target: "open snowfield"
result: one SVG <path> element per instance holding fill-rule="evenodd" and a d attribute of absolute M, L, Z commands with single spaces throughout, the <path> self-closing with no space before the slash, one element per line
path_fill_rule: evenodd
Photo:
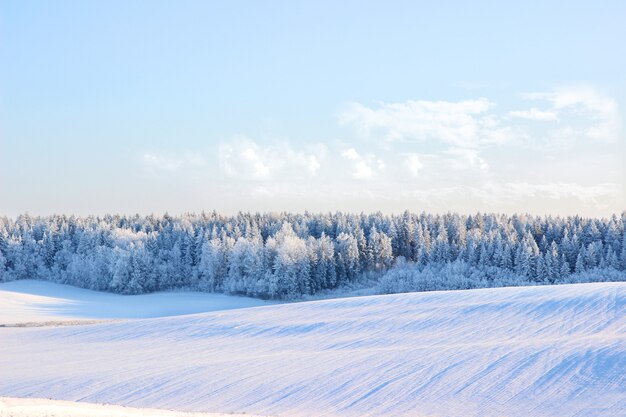
<path fill-rule="evenodd" d="M 252 298 L 193 292 L 169 292 L 129 296 L 93 291 L 44 281 L 30 280 L 20 280 L 0 284 L 0 325 L 51 323 L 71 321 L 86 321 L 131 318 L 148 318 L 180 315 L 236 308 L 260 306 L 270 303 Z"/>
<path fill-rule="evenodd" d="M 173 411 L 167 410 L 144 408 L 138 408 L 67 401 L 41 399 L 19 398 L 12 398 L 0 397 L 0 417 L 255 417 L 254 415 L 242 414 L 201 413 Z"/>
<path fill-rule="evenodd" d="M 0 396 L 39 398 L 187 411 L 252 413 L 279 416 L 579 416 L 626 416 L 626 283 L 587 284 L 404 294 L 315 301 L 160 318 L 138 319 L 78 326 L 14 328 L 0 328 Z"/>

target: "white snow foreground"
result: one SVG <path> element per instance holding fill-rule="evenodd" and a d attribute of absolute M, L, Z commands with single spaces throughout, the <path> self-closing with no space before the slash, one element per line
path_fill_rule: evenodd
<path fill-rule="evenodd" d="M 192 292 L 167 292 L 138 295 L 123 295 L 93 291 L 44 281 L 30 280 L 19 280 L 0 284 L 0 325 L 11 326 L 15 325 L 26 326 L 48 324 L 56 325 L 63 324 L 76 324 L 83 321 L 88 323 L 97 320 L 105 320 L 127 318 L 149 318 L 190 314 L 204 312 L 265 305 L 270 303 L 254 298 Z"/>
<path fill-rule="evenodd" d="M 117 406 L 42 399 L 18 398 L 12 398 L 0 397 L 0 417 L 256 417 L 249 414 L 192 413 L 154 409 Z"/>
<path fill-rule="evenodd" d="M 570 416 L 626 416 L 626 282 L 402 294 L 316 301 L 164 318 L 135 320 L 80 326 L 21 328 L 0 328 L 0 396 L 32 397 L 188 411 L 253 413 L 280 416 L 479 416 L 483 417 Z"/>

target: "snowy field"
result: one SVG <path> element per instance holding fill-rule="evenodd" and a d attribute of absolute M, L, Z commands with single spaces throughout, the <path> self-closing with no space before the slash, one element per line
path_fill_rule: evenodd
<path fill-rule="evenodd" d="M 248 414 L 197 413 L 193 413 L 165 410 L 145 408 L 138 408 L 77 402 L 40 399 L 4 398 L 0 396 L 0 417 L 261 417 Z"/>
<path fill-rule="evenodd" d="M 149 318 L 189 314 L 245 307 L 251 307 L 270 304 L 267 302 L 252 298 L 192 292 L 179 292 L 159 293 L 129 296 L 87 290 L 75 287 L 43 281 L 28 280 L 0 283 L 0 325 L 33 324 L 132 318 Z"/>
<path fill-rule="evenodd" d="M 89 403 L 98 403 L 186 411 L 292 416 L 524 416 L 626 416 L 626 282 L 402 294 L 315 301 L 171 317 L 136 319 L 80 326 L 12 328 L 0 328 L 0 396 L 42 398 Z M 18 318 L 4 317 L 8 310 L 3 310 L 3 321 L 16 322 Z"/>

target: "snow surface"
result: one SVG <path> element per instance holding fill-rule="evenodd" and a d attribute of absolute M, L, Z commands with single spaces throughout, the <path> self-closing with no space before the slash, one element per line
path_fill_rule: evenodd
<path fill-rule="evenodd" d="M 117 406 L 64 401 L 41 399 L 29 399 L 0 397 L 0 417 L 256 417 L 249 414 L 193 413 L 155 409 L 141 408 L 134 408 Z"/>
<path fill-rule="evenodd" d="M 626 282 L 401 294 L 315 301 L 163 318 L 134 320 L 79 326 L 23 328 L 0 328 L 0 396 L 31 397 L 190 411 L 255 413 L 279 416 L 526 416 L 626 416 Z"/>
<path fill-rule="evenodd" d="M 0 284 L 0 325 L 9 325 L 29 323 L 57 323 L 65 321 L 75 321 L 101 319 L 140 318 L 149 318 L 180 315 L 229 309 L 267 305 L 271 303 L 253 298 L 194 292 L 169 292 L 138 295 L 122 295 L 93 291 L 44 281 L 30 280 L 19 280 Z"/>

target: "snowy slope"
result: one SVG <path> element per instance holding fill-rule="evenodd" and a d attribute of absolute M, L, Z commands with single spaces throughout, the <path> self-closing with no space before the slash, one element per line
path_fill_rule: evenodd
<path fill-rule="evenodd" d="M 190 413 L 157 409 L 124 407 L 120 406 L 106 405 L 53 400 L 39 399 L 6 398 L 0 397 L 0 417 L 256 417 L 249 414 L 240 414 Z"/>
<path fill-rule="evenodd" d="M 99 292 L 44 281 L 28 280 L 0 283 L 0 325 L 9 325 L 21 323 L 34 323 L 82 320 L 132 318 L 148 318 L 189 314 L 203 312 L 264 305 L 269 303 L 253 298 L 191 292 L 158 293 L 130 296 Z"/>
<path fill-rule="evenodd" d="M 406 294 L 317 301 L 164 318 L 136 320 L 81 326 L 0 329 L 0 396 L 36 397 L 193 411 L 222 412 L 244 412 L 282 416 L 355 416 L 376 415 L 399 416 L 626 416 L 626 283 L 588 284 Z"/>

